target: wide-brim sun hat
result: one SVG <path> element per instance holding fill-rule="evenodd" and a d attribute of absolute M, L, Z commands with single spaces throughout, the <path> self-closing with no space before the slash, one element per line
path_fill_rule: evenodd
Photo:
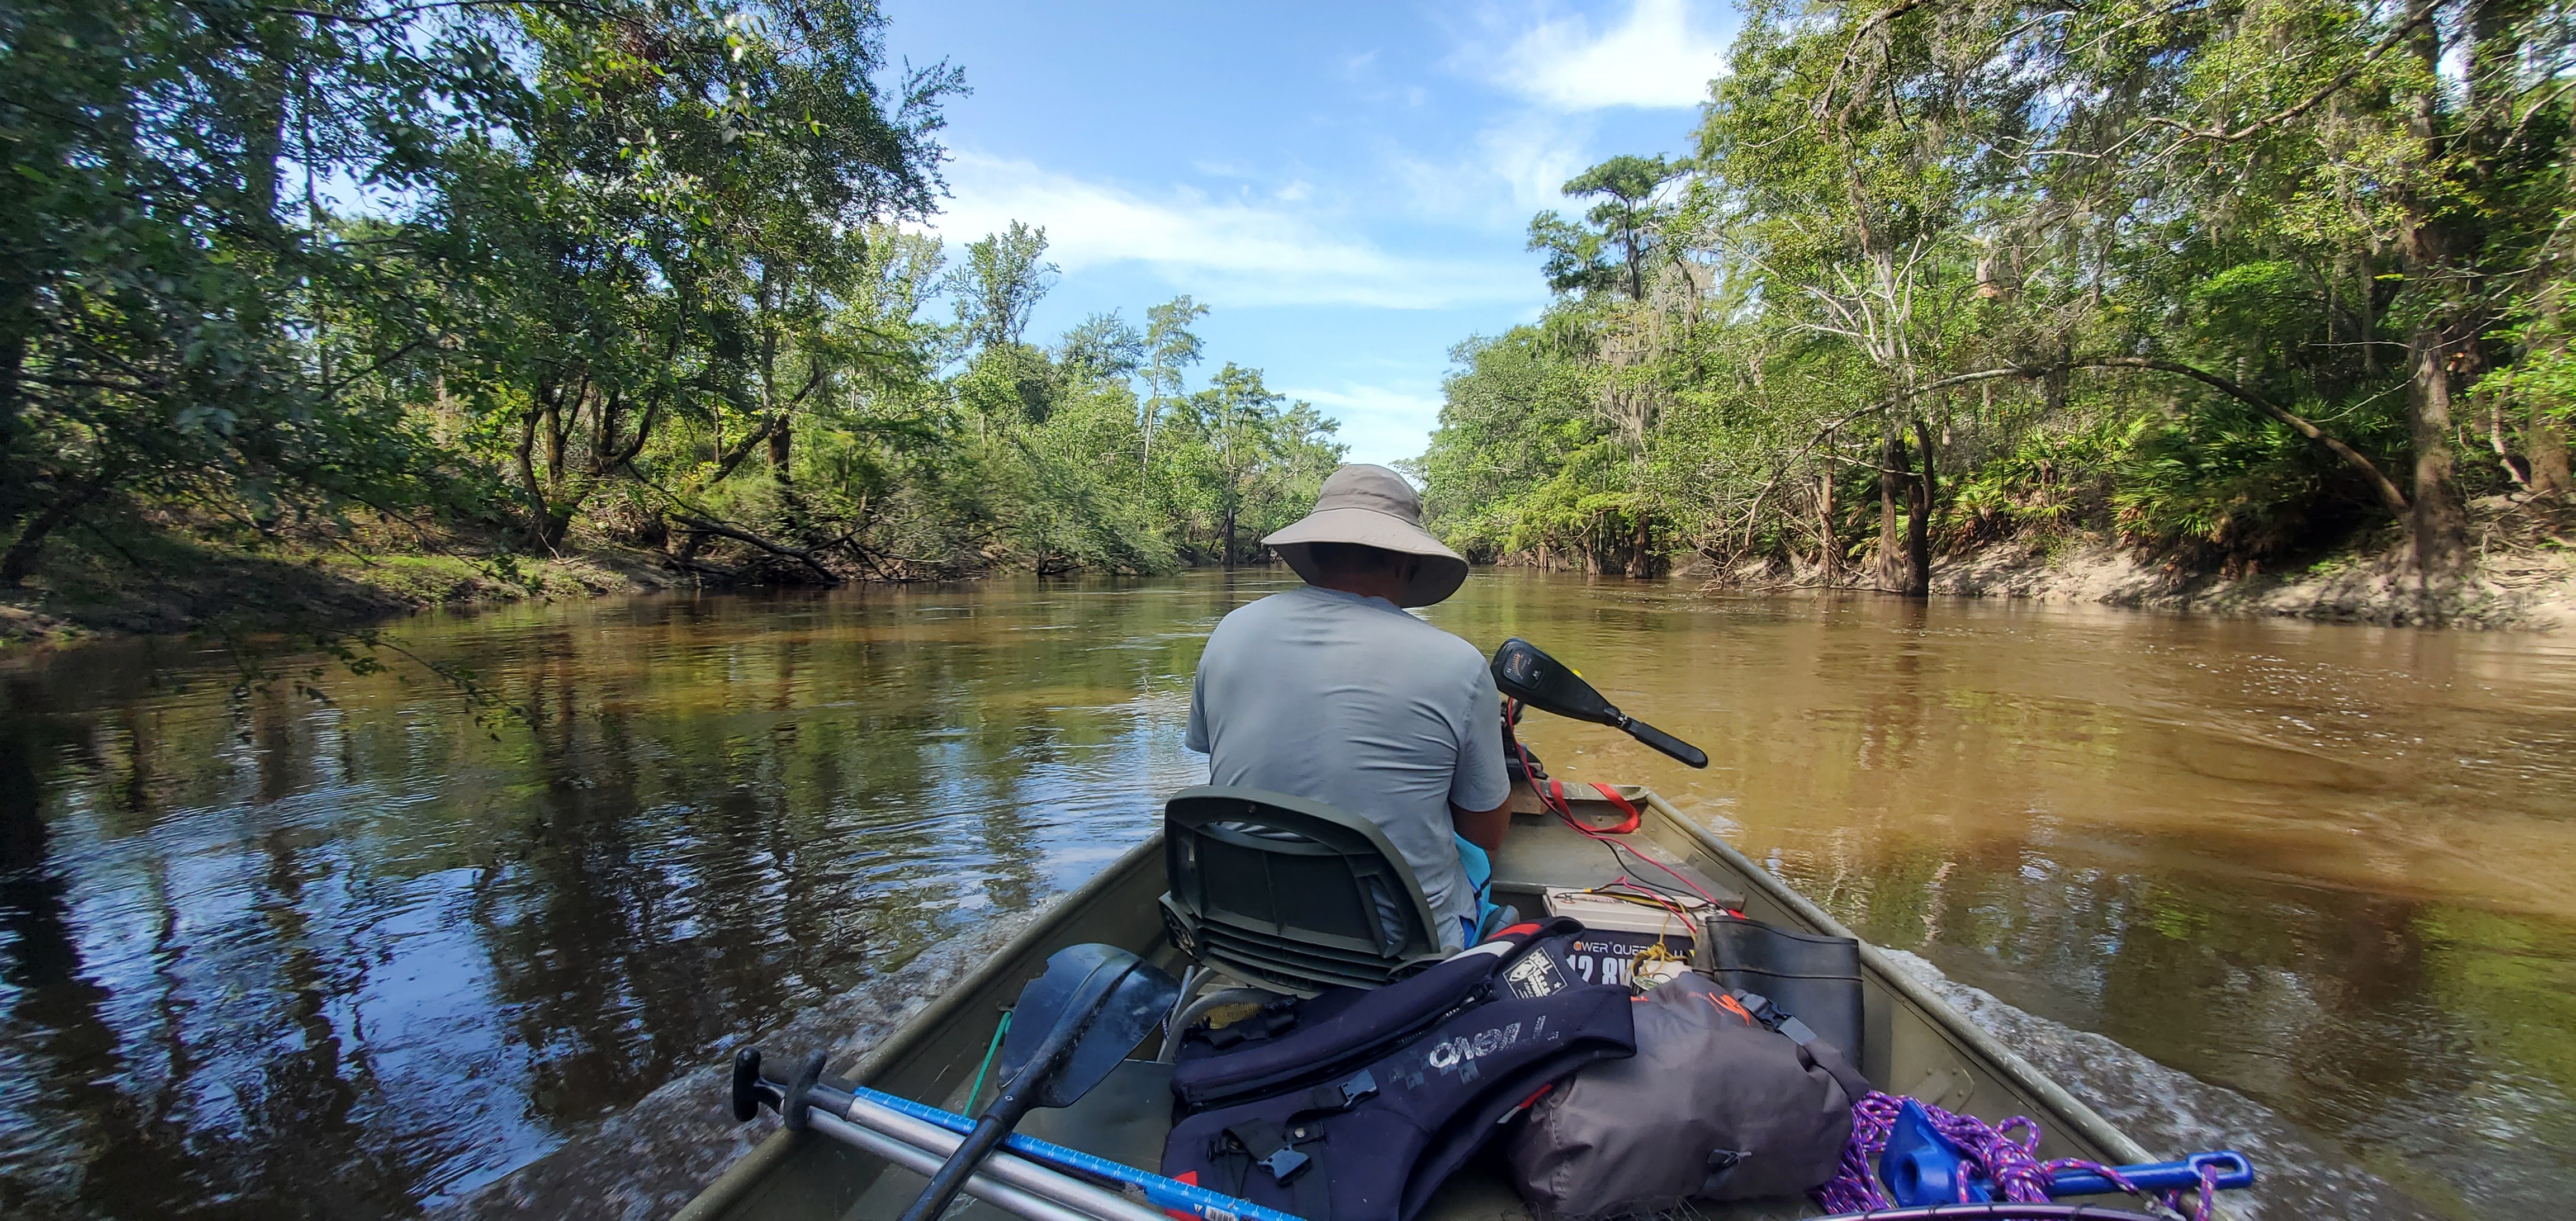
<path fill-rule="evenodd" d="M 1304 518 L 1263 538 L 1304 581 L 1320 584 L 1309 545 L 1324 542 L 1361 545 L 1418 557 L 1425 561 L 1396 600 L 1403 607 L 1435 605 L 1457 591 L 1469 573 L 1468 561 L 1423 529 L 1420 499 L 1409 483 L 1392 470 L 1375 464 L 1342 465 L 1325 481 L 1314 510 Z"/>

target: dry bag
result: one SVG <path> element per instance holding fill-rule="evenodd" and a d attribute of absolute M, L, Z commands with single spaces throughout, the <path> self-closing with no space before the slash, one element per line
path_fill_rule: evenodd
<path fill-rule="evenodd" d="M 1669 1210 L 1691 1199 L 1730 1200 L 1800 1193 L 1832 1178 L 1852 1124 L 1851 1105 L 1868 1087 L 1835 1050 L 1757 995 L 1725 991 L 1694 971 L 1661 985 L 1633 1006 L 1636 1055 L 1588 1065 L 1534 1103 L 1506 1146 L 1514 1184 L 1535 1213 L 1549 1221 L 1586 1221 Z"/>

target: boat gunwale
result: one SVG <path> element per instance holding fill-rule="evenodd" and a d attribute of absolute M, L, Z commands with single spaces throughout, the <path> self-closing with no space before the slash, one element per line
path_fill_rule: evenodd
<path fill-rule="evenodd" d="M 2110 1156 L 2105 1160 L 2114 1165 L 2151 1162 L 2155 1157 L 2095 1111 L 1893 961 L 1873 943 L 1856 935 L 1835 917 L 1706 828 L 1685 817 L 1660 794 L 1643 785 L 1613 785 L 1633 802 L 1642 798 L 1661 818 L 1741 874 L 1765 895 L 1827 935 L 1857 941 L 1863 963 L 1902 998 L 1929 1019 L 1929 1023 L 1969 1054 L 1987 1059 L 2014 1086 L 2026 1092 Z"/>

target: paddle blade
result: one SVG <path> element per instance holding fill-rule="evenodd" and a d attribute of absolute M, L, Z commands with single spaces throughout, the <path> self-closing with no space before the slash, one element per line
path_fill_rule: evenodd
<path fill-rule="evenodd" d="M 1528 705 L 1567 718 L 1608 725 L 1620 724 L 1620 712 L 1574 671 L 1523 639 L 1511 638 L 1497 649 L 1490 667 L 1501 693 Z"/>
<path fill-rule="evenodd" d="M 1103 1080 L 1169 1013 L 1180 989 L 1176 980 L 1126 950 L 1103 944 L 1085 944 L 1067 948 L 1051 956 L 1042 975 L 1025 986 L 1014 1009 L 998 1065 L 1004 1081 L 1014 1081 L 1060 1025 L 1077 1022 L 1073 1043 L 1060 1068 L 1039 1085 L 1035 1105 L 1049 1107 L 1069 1106 Z"/>

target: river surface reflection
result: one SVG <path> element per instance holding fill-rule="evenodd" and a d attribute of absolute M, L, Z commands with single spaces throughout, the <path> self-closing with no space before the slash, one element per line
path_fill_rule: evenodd
<path fill-rule="evenodd" d="M 533 720 L 485 728 L 434 678 L 323 672 L 324 703 L 292 691 L 238 692 L 225 662 L 166 640 L 93 648 L 0 672 L 0 1212 L 12 1216 L 398 1216 L 491 1180 L 786 1012 L 858 985 L 960 927 L 1067 889 L 1151 829 L 1156 797 L 1199 777 L 1180 741 L 1190 674 L 1207 627 L 1284 575 L 1262 570 L 1143 583 L 996 582 L 975 587 L 599 602 L 407 621 L 397 633 L 421 657 L 465 665 Z M 2576 647 L 2547 638 L 2188 619 L 1980 602 L 1699 598 L 1677 586 L 1486 572 L 1429 616 L 1485 647 L 1522 634 L 1586 670 L 1623 706 L 1710 750 L 1712 768 L 1693 773 L 1597 728 L 1534 720 L 1526 734 L 1559 775 L 1651 782 L 1881 943 L 1918 952 L 1958 980 L 2252 1097 L 2441 1215 L 2555 1217 L 2576 1152 Z"/>

